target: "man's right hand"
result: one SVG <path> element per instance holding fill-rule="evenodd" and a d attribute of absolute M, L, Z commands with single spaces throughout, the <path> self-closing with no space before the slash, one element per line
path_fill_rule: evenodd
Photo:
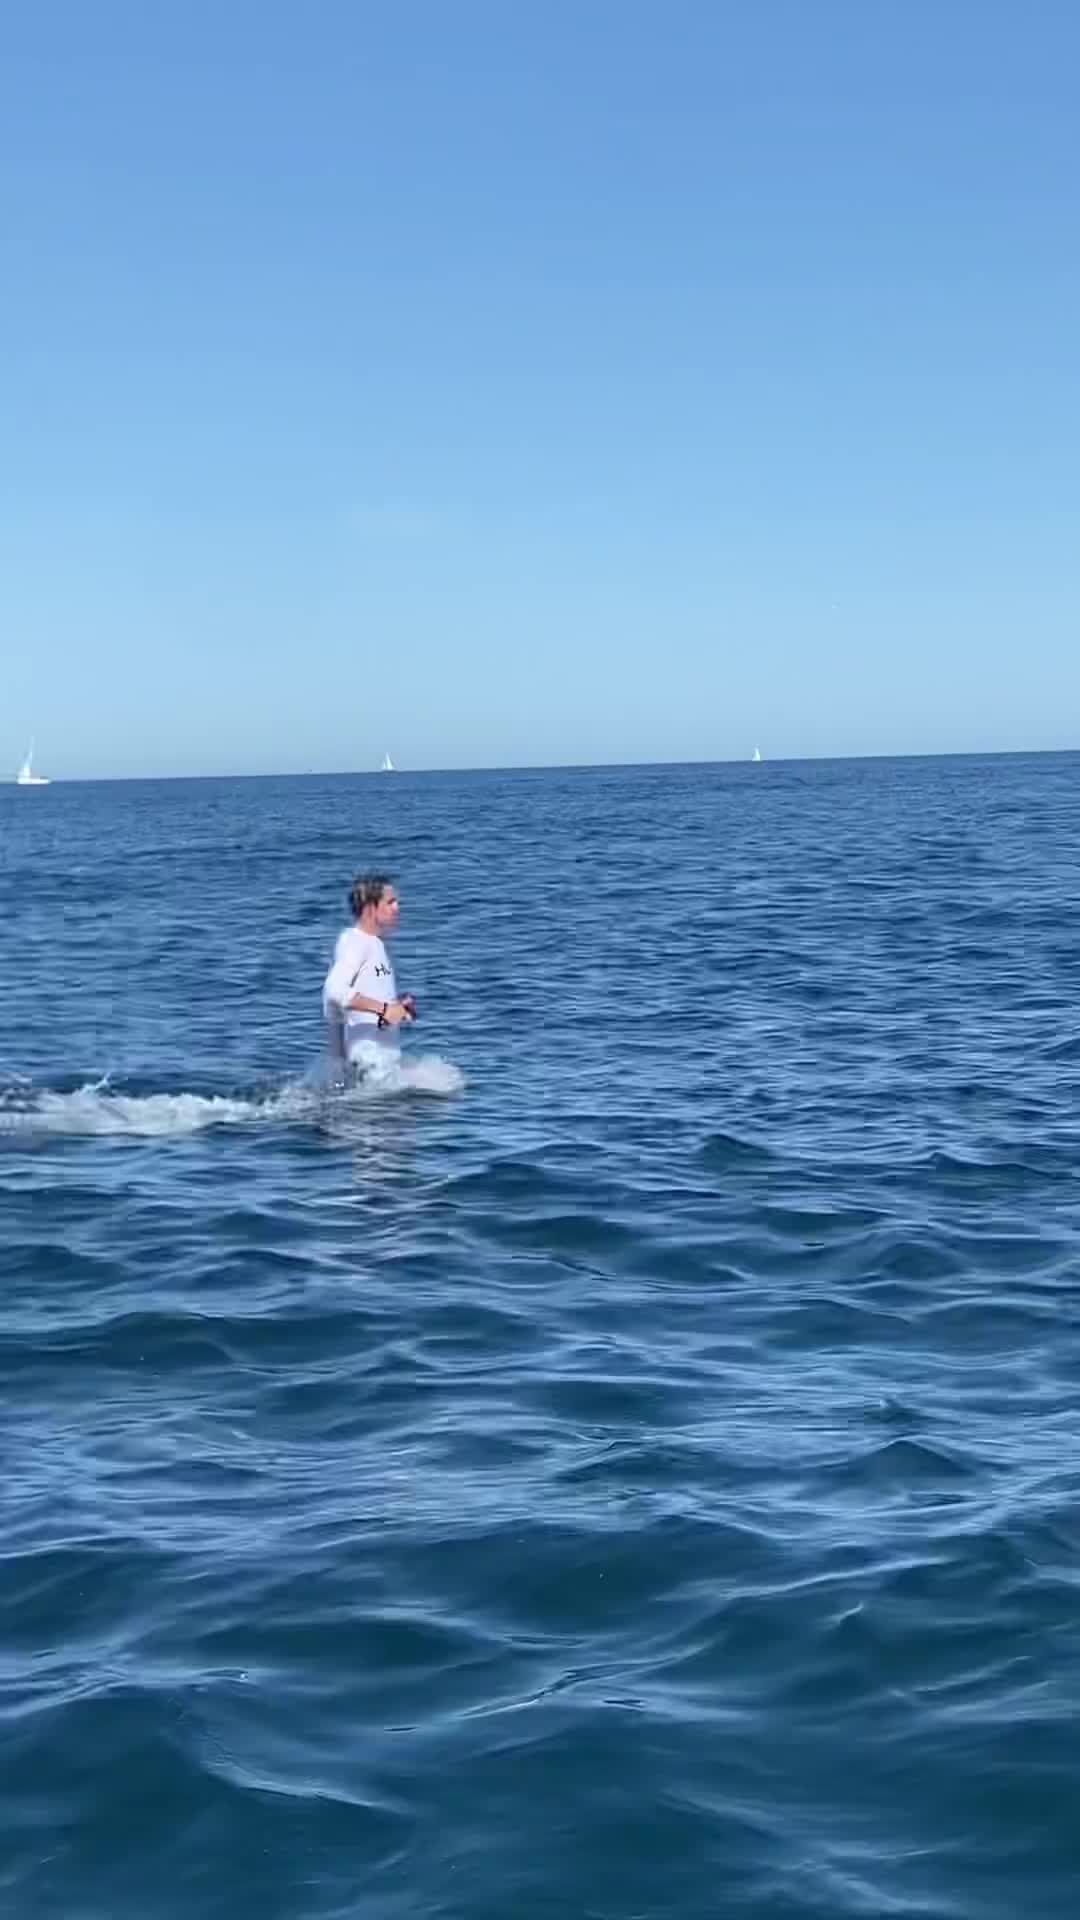
<path fill-rule="evenodd" d="M 408 1008 L 400 999 L 387 1004 L 384 1018 L 387 1024 L 395 1027 L 409 1020 L 413 1017 Z"/>

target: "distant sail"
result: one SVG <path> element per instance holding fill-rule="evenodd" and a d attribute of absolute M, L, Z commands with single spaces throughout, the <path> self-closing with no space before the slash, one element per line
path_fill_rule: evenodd
<path fill-rule="evenodd" d="M 755 748 L 752 757 L 753 762 L 760 762 L 762 757 L 759 748 L 755 746 Z"/>
<path fill-rule="evenodd" d="M 392 760 L 388 752 L 385 752 L 380 767 L 380 772 L 390 772 L 395 770 Z"/>
<path fill-rule="evenodd" d="M 34 774 L 32 768 L 34 745 L 32 741 L 24 761 L 16 776 L 16 784 L 31 786 L 46 785 L 50 782 L 47 777 Z"/>

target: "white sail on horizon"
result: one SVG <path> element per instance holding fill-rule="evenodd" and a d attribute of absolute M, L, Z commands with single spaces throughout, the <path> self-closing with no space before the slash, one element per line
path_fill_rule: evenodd
<path fill-rule="evenodd" d="M 16 783 L 22 785 L 37 786 L 50 784 L 48 777 L 34 774 L 32 767 L 35 742 L 32 740 L 23 763 L 16 776 Z"/>

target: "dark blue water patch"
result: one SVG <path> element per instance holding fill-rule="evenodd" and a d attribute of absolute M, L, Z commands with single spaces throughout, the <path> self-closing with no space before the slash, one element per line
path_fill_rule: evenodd
<path fill-rule="evenodd" d="M 0 1459 L 0 1906 L 35 1920 L 319 1920 L 658 1919 L 872 1920 L 1074 1920 L 1080 1875 L 1074 1816 L 1080 1584 L 1080 1210 L 1074 875 L 1080 800 L 1075 758 L 1007 759 L 119 785 L 0 794 Z M 319 989 L 355 866 L 396 870 L 404 905 L 395 963 L 423 1009 L 406 1051 L 437 1062 L 426 1082 L 382 1103 L 338 1098 L 322 1079 Z M 60 915 L 71 994 L 58 1021 L 49 983 Z"/>

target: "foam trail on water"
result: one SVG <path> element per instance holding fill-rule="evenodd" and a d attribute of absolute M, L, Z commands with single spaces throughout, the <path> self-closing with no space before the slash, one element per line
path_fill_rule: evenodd
<path fill-rule="evenodd" d="M 7 1116 L 9 1125 L 16 1121 L 28 1130 L 61 1134 L 113 1134 L 168 1135 L 192 1133 L 214 1125 L 236 1124 L 253 1118 L 258 1109 L 251 1102 L 223 1097 L 205 1097 L 190 1093 L 126 1096 L 89 1086 L 67 1094 L 41 1093 L 31 1106 L 18 1115 Z"/>
<path fill-rule="evenodd" d="M 390 1083 L 389 1090 L 403 1093 L 414 1092 L 448 1098 L 462 1091 L 465 1083 L 461 1070 L 451 1062 L 435 1055 L 402 1061 Z"/>
<path fill-rule="evenodd" d="M 259 1098 L 223 1095 L 203 1095 L 185 1091 L 134 1095 L 112 1090 L 106 1078 L 67 1092 L 35 1091 L 25 1084 L 0 1090 L 0 1133 L 15 1134 L 170 1136 L 189 1135 L 212 1128 L 281 1123 L 317 1123 L 332 1112 L 408 1093 L 447 1098 L 463 1090 L 464 1078 L 457 1066 L 434 1055 L 403 1063 L 377 1084 L 328 1088 L 308 1079 L 288 1083 L 278 1091 Z"/>

